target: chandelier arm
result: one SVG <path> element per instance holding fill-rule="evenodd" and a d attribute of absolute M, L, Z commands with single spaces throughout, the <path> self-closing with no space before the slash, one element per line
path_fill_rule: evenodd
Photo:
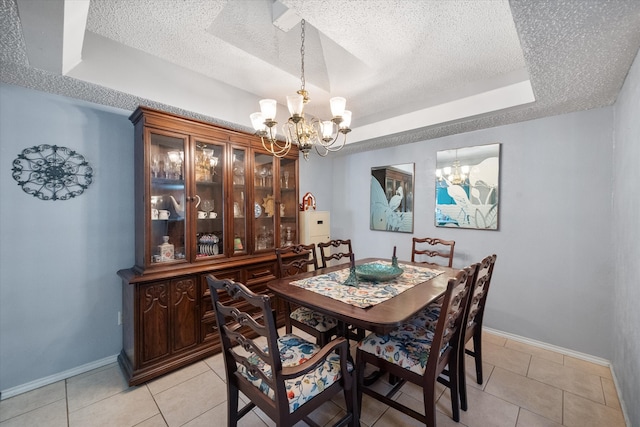
<path fill-rule="evenodd" d="M 268 151 L 277 157 L 282 157 L 286 155 L 290 150 L 291 146 L 291 142 L 288 140 L 284 141 L 281 145 L 281 141 L 275 138 L 275 134 L 270 126 L 267 131 L 261 136 L 261 141 L 264 149 Z"/>
<path fill-rule="evenodd" d="M 315 149 L 318 155 L 322 156 L 320 157 L 325 157 L 329 154 L 329 150 L 323 145 L 319 144 L 314 144 Z M 322 153 L 319 148 L 320 146 L 323 150 L 323 152 Z"/>
<path fill-rule="evenodd" d="M 269 146 L 274 147 L 278 151 L 288 150 L 291 144 L 287 141 L 279 141 L 279 140 L 266 137 L 261 137 L 263 141 L 265 140 L 267 141 Z"/>
<path fill-rule="evenodd" d="M 274 143 L 274 140 L 267 139 L 269 142 L 269 147 L 265 142 L 265 138 L 261 137 L 263 148 L 269 152 L 274 156 L 280 158 L 286 156 L 289 152 L 291 147 L 288 143 L 283 147 L 278 144 Z M 279 149 L 274 149 L 274 146 Z"/>
<path fill-rule="evenodd" d="M 320 139 L 320 145 L 321 145 L 328 151 L 334 152 L 338 151 L 343 148 L 346 143 L 346 135 L 347 134 L 340 131 L 336 133 L 336 134 L 332 141 L 326 141 L 322 139 Z M 342 143 L 337 146 L 334 147 L 334 145 L 337 141 L 340 136 L 341 135 L 343 136 L 342 141 Z"/>
<path fill-rule="evenodd" d="M 327 150 L 331 152 L 335 152 L 340 150 L 345 146 L 346 142 L 346 134 L 343 134 L 342 143 L 337 146 L 333 146 L 337 139 L 338 139 L 339 135 L 336 135 L 336 138 L 333 143 L 326 147 Z"/>

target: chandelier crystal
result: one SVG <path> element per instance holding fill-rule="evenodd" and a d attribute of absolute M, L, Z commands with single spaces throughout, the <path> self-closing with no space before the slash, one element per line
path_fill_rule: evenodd
<path fill-rule="evenodd" d="M 345 109 L 346 105 L 346 99 L 341 97 L 330 98 L 330 106 L 333 119 L 323 121 L 314 117 L 306 118 L 304 112 L 304 107 L 309 101 L 309 95 L 305 88 L 304 64 L 305 20 L 301 20 L 301 87 L 295 95 L 287 96 L 287 105 L 291 116 L 282 127 L 284 141 L 278 139 L 276 118 L 277 101 L 273 99 L 264 99 L 259 101 L 261 111 L 251 114 L 250 118 L 257 135 L 261 137 L 263 147 L 273 155 L 279 158 L 287 155 L 293 144 L 297 145 L 306 160 L 310 151 L 313 147 L 319 155 L 324 157 L 330 152 L 334 152 L 343 148 L 346 142 L 346 135 L 350 132 L 351 112 Z"/>

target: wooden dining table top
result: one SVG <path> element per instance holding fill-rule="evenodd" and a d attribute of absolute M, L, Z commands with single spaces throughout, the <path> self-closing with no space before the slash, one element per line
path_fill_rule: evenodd
<path fill-rule="evenodd" d="M 334 317 L 350 325 L 383 334 L 387 333 L 400 325 L 407 319 L 444 294 L 449 279 L 453 277 L 460 270 L 434 264 L 416 263 L 404 261 L 399 261 L 400 265 L 404 264 L 432 268 L 445 272 L 418 284 L 407 290 L 387 300 L 373 306 L 365 308 L 358 307 L 292 284 L 291 282 L 343 269 L 349 268 L 349 263 L 337 265 L 295 275 L 273 280 L 267 283 L 267 287 L 278 297 L 293 303 L 307 307 Z M 356 265 L 364 264 L 377 261 L 390 261 L 389 259 L 367 258 L 356 261 Z"/>

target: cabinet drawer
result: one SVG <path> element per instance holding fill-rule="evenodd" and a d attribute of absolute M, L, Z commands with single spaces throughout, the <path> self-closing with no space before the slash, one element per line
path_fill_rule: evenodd
<path fill-rule="evenodd" d="M 277 278 L 276 273 L 276 266 L 275 262 L 273 263 L 266 263 L 253 266 L 246 268 L 246 285 L 253 289 L 253 285 L 261 283 L 265 283 L 269 281 Z"/>

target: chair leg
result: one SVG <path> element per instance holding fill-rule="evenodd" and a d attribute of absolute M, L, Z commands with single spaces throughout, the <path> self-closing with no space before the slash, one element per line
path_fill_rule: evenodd
<path fill-rule="evenodd" d="M 436 415 L 435 388 L 435 381 L 423 386 L 424 411 L 426 420 L 426 426 L 436 426 Z"/>
<path fill-rule="evenodd" d="M 449 384 L 451 401 L 452 413 L 452 417 L 454 421 L 459 422 L 460 420 L 460 411 L 459 398 L 460 394 L 459 383 L 460 382 L 459 375 L 460 366 L 459 361 L 459 355 L 460 351 L 458 350 L 456 355 L 451 358 L 454 360 L 450 360 L 449 369 Z"/>
<path fill-rule="evenodd" d="M 461 344 L 459 354 L 459 359 L 458 380 L 459 386 L 460 406 L 462 410 L 466 411 L 468 408 L 467 400 L 466 377 L 466 361 L 464 344 Z"/>
<path fill-rule="evenodd" d="M 356 393 L 356 410 L 358 415 L 357 417 L 359 421 L 361 414 L 362 403 L 362 399 L 364 383 L 364 374 L 366 363 L 361 357 L 357 351 L 356 357 L 355 370 L 356 368 L 355 382 L 354 386 Z"/>
<path fill-rule="evenodd" d="M 483 383 L 482 365 L 481 336 L 481 330 L 480 328 L 473 334 L 474 355 L 477 381 L 478 385 Z"/>
<path fill-rule="evenodd" d="M 237 387 L 233 383 L 228 381 L 227 386 L 228 394 L 227 405 L 228 427 L 236 427 L 239 420 L 238 413 L 239 391 Z"/>
<path fill-rule="evenodd" d="M 351 421 L 349 423 L 349 427 L 359 427 L 359 413 L 357 399 L 355 377 L 352 382 L 352 386 L 348 391 L 345 387 L 343 390 L 347 413 L 352 415 Z M 355 372 L 351 374 L 355 376 Z"/>
<path fill-rule="evenodd" d="M 287 334 L 291 334 L 292 332 L 292 327 L 290 315 L 291 313 L 291 307 L 289 302 L 285 302 L 285 309 L 286 307 L 285 314 L 285 333 Z"/>
<path fill-rule="evenodd" d="M 317 337 L 317 344 L 321 347 L 323 347 L 328 344 L 331 340 L 331 338 L 328 331 L 324 331 L 326 332 L 320 332 Z"/>

